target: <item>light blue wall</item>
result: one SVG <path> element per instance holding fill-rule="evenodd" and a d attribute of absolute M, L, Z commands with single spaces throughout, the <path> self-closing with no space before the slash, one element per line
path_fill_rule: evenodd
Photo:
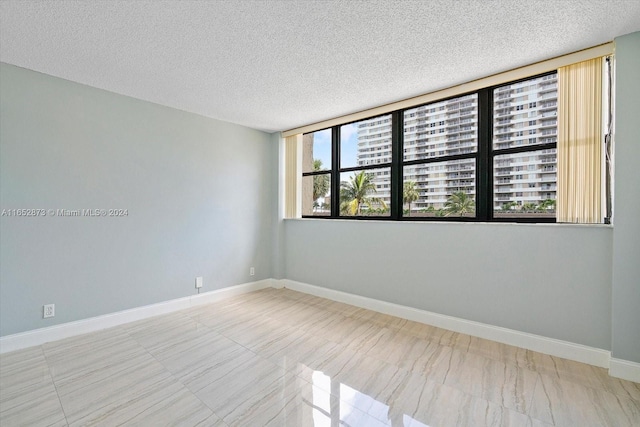
<path fill-rule="evenodd" d="M 640 31 L 616 39 L 616 78 L 615 117 L 615 189 L 613 250 L 612 357 L 640 363 Z"/>
<path fill-rule="evenodd" d="M 638 162 L 640 155 L 639 32 L 616 39 L 616 172 L 614 228 L 603 226 L 368 222 L 277 219 L 279 137 L 102 91 L 4 64 L 0 67 L 0 204 L 2 208 L 128 208 L 128 218 L 0 218 L 0 335 L 5 335 L 194 294 L 193 280 L 198 274 L 205 277 L 205 291 L 267 277 L 287 278 L 422 309 L 613 351 L 613 357 L 640 362 L 640 222 L 637 214 L 640 210 Z M 56 303 L 56 318 L 41 320 L 41 308 L 44 303 Z M 255 265 L 257 276 L 248 276 L 248 266 Z"/>
<path fill-rule="evenodd" d="M 303 220 L 285 220 L 286 277 L 290 279 L 438 313 L 605 349 L 610 348 L 610 328 L 611 228 L 606 226 L 577 226 L 554 224 L 411 223 L 356 221 Z"/>
<path fill-rule="evenodd" d="M 428 223 L 412 223 L 348 221 L 288 220 L 284 223 L 285 278 L 449 315 L 612 351 L 613 357 L 640 363 L 640 32 L 616 38 L 616 73 L 615 198 L 614 227 L 607 226 Z"/>
<path fill-rule="evenodd" d="M 273 245 L 272 229 L 275 210 L 274 183 L 277 179 L 277 145 L 272 135 L 119 95 L 1 63 L 0 74 L 0 205 L 2 209 L 23 208 L 65 209 L 102 208 L 128 208 L 127 218 L 52 217 L 28 218 L 2 216 L 0 220 L 0 335 L 11 334 L 195 294 L 194 277 L 204 276 L 204 291 L 271 277 Z M 42 319 L 42 304 L 56 303 L 56 318 Z M 256 267 L 256 276 L 249 277 L 249 266 Z"/>

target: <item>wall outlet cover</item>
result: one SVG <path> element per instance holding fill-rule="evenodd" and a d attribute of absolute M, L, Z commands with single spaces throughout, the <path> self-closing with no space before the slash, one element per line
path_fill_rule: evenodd
<path fill-rule="evenodd" d="M 43 306 L 43 318 L 50 318 L 55 316 L 55 304 L 47 304 Z"/>

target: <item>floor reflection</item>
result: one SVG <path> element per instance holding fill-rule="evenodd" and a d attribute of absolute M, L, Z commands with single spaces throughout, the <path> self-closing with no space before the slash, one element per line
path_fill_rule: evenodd
<path fill-rule="evenodd" d="M 370 426 L 374 424 L 402 427 L 430 427 L 402 412 L 395 411 L 388 405 L 348 385 L 332 379 L 321 371 L 312 370 L 305 366 L 307 372 L 311 372 L 308 382 L 311 398 L 306 400 L 304 395 L 308 395 L 309 390 L 305 391 L 304 387 L 300 390 L 303 395 L 303 401 L 308 407 L 311 417 L 302 417 L 307 419 L 312 418 L 314 426 L 325 426 L 329 427 L 340 426 Z"/>

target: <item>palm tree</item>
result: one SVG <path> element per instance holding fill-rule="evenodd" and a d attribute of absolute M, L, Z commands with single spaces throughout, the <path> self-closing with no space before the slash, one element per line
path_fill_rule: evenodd
<path fill-rule="evenodd" d="M 457 214 L 462 217 L 464 215 L 468 213 L 473 213 L 475 210 L 475 201 L 471 198 L 463 191 L 459 191 L 450 195 L 445 203 L 444 209 L 446 212 L 446 216 Z"/>
<path fill-rule="evenodd" d="M 521 210 L 522 211 L 526 213 L 530 212 L 534 212 L 536 209 L 536 205 L 533 203 L 526 203 L 522 205 Z"/>
<path fill-rule="evenodd" d="M 411 203 L 415 202 L 419 198 L 419 194 L 416 188 L 416 181 L 406 181 L 403 185 L 403 203 L 408 204 L 408 216 L 412 215 L 411 214 Z"/>
<path fill-rule="evenodd" d="M 376 187 L 372 180 L 372 175 L 362 171 L 349 177 L 349 182 L 343 181 L 341 184 L 341 211 L 350 215 L 361 215 L 361 208 L 364 203 L 370 210 L 372 207 L 372 203 L 380 203 L 385 210 L 387 206 L 382 199 L 375 197 L 370 197 L 369 194 L 377 192 Z"/>
<path fill-rule="evenodd" d="M 321 175 L 317 175 L 313 176 L 313 196 L 314 204 L 316 204 L 318 199 L 325 196 L 328 192 L 330 187 L 330 178 L 329 174 L 325 174 Z M 319 159 L 314 159 L 313 164 L 313 171 L 320 171 L 322 168 L 322 161 Z"/>

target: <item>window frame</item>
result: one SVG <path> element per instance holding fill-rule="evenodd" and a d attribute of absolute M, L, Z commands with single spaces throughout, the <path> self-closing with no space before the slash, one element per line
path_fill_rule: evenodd
<path fill-rule="evenodd" d="M 511 217 L 494 217 L 494 160 L 496 156 L 540 151 L 550 149 L 557 149 L 557 137 L 555 142 L 511 147 L 498 149 L 493 149 L 493 96 L 494 90 L 501 87 L 539 78 L 558 73 L 555 69 L 543 73 L 433 100 L 427 103 L 410 106 L 389 112 L 338 124 L 326 128 L 304 133 L 304 135 L 324 130 L 331 129 L 331 167 L 324 171 L 302 172 L 303 177 L 330 173 L 331 181 L 331 211 L 329 215 L 302 215 L 302 218 L 360 220 L 450 222 L 495 222 L 518 223 L 556 223 L 556 217 L 526 217 L 515 214 Z M 477 96 L 477 147 L 476 152 L 404 161 L 404 113 L 408 110 L 474 94 Z M 458 217 L 403 216 L 403 200 L 404 166 L 441 163 L 446 161 L 466 159 L 475 158 L 475 215 Z M 379 169 L 391 167 L 390 176 L 390 216 L 373 215 L 347 216 L 340 215 L 340 173 Z M 391 114 L 391 162 L 341 168 L 340 163 L 340 130 L 342 126 L 382 117 Z"/>

